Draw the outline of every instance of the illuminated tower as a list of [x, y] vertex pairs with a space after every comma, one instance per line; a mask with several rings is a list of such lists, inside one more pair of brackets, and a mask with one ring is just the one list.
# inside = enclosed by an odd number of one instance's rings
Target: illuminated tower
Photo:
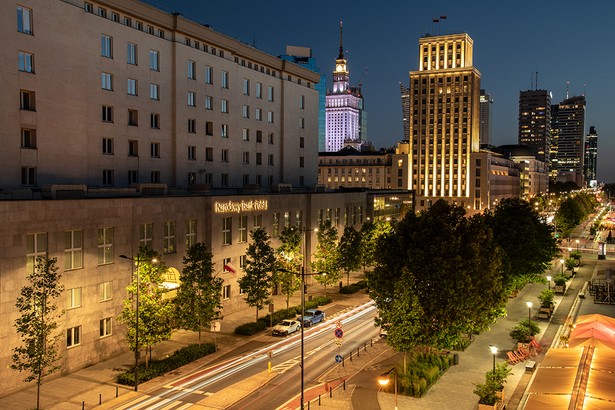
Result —
[[519, 103], [518, 138], [520, 145], [526, 145], [532, 148], [538, 160], [551, 164], [550, 157], [550, 152], [552, 143], [551, 138], [551, 93], [547, 90], [529, 90], [520, 92]]
[[402, 109], [403, 133], [403, 141], [407, 142], [409, 139], [409, 131], [410, 109], [410, 92], [409, 88], [405, 86], [400, 82], [399, 84], [400, 88], [401, 99]]
[[480, 144], [490, 144], [491, 138], [490, 136], [491, 132], [491, 122], [490, 107], [493, 101], [488, 93], [483, 89], [481, 89], [480, 94], [480, 139]]
[[574, 96], [566, 99], [560, 103], [557, 115], [557, 123], [559, 128], [559, 132], [557, 148], [557, 182], [575, 182], [579, 187], [583, 187], [584, 183], [583, 173], [584, 167], [584, 133], [586, 102], [585, 96]]
[[366, 129], [366, 113], [362, 110], [364, 109], [363, 100], [360, 87], [350, 87], [349, 82], [349, 72], [347, 68], [347, 61], [344, 56], [342, 41], [342, 25], [340, 21], [340, 41], [339, 54], [335, 62], [335, 69], [333, 73], [333, 88], [327, 93], [326, 100], [326, 152], [336, 152], [343, 148], [346, 141], [357, 142], [366, 139], [366, 135], [362, 135], [362, 124]]
[[585, 169], [584, 176], [585, 174], [585, 179], [588, 184], [592, 181], [597, 180], [597, 150], [598, 136], [594, 126], [590, 126], [589, 132], [585, 140], [585, 161], [584, 165]]
[[471, 154], [479, 151], [480, 97], [480, 72], [472, 65], [473, 49], [473, 40], [466, 33], [423, 37], [419, 39], [419, 70], [410, 72], [410, 150], [412, 161], [410, 169], [412, 186], [416, 193], [418, 207], [428, 207], [431, 203], [440, 198], [464, 206], [474, 204], [474, 194], [471, 189]]

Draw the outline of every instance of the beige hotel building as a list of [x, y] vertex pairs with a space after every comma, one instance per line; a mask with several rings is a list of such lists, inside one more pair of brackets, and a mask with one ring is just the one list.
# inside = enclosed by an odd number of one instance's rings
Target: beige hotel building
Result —
[[[175, 287], [186, 248], [197, 241], [210, 245], [217, 271], [224, 279], [223, 303], [226, 314], [246, 306], [237, 283], [242, 271], [221, 273], [225, 261], [240, 268], [244, 264], [250, 229], [265, 227], [277, 247], [280, 230], [289, 225], [313, 228], [327, 218], [342, 232], [345, 225], [360, 226], [374, 210], [375, 197], [363, 192], [327, 192], [316, 190], [318, 158], [318, 94], [313, 86], [320, 76], [300, 66], [265, 53], [203, 25], [134, 0], [23, 0], [0, 2], [0, 118], [1, 162], [0, 185], [0, 317], [0, 345], [15, 346], [20, 342], [13, 325], [18, 315], [15, 302], [37, 255], [56, 258], [65, 290], [59, 302], [65, 313], [60, 320], [63, 373], [82, 368], [126, 350], [125, 329], [117, 321], [131, 276], [131, 263], [118, 255], [135, 255], [140, 245], [148, 245], [160, 253], [169, 269], [166, 281]], [[0, 353], [0, 395], [23, 388], [23, 375], [9, 369], [12, 351], [7, 348]]]

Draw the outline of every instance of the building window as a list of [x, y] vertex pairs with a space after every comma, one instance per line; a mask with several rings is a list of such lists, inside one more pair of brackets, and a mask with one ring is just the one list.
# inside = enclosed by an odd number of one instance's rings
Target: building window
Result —
[[27, 34], [32, 34], [32, 10], [21, 6], [17, 6], [17, 27], [19, 32]]
[[109, 58], [112, 58], [112, 37], [104, 34], [102, 34], [101, 37], [101, 56]]
[[242, 137], [243, 141], [249, 141], [249, 129], [245, 128], [242, 131]]
[[304, 148], [305, 144], [304, 143], [305, 138], [304, 137], [300, 137], [299, 142], [300, 148]]
[[299, 157], [299, 167], [302, 168], [304, 167], [304, 157]]
[[192, 219], [187, 221], [186, 226], [186, 248], [188, 249], [194, 245], [197, 241], [197, 221], [196, 219]]
[[208, 95], [205, 98], [205, 109], [208, 110], [212, 110], [213, 108], [213, 97]]
[[156, 113], [151, 113], [150, 118], [150, 127], [153, 129], [160, 129], [160, 115]]
[[225, 245], [231, 245], [232, 241], [232, 217], [226, 217], [222, 219], [222, 244]]
[[274, 100], [274, 88], [272, 86], [268, 86], [268, 101], [273, 102]]
[[188, 146], [188, 159], [191, 160], [196, 160], [196, 146]]
[[[248, 255], [240, 255], [239, 262], [239, 266], [241, 269], [245, 269], [246, 268], [247, 256]], [[241, 288], [240, 290], [240, 294], [242, 294], [241, 292]]]
[[221, 173], [221, 186], [224, 187], [228, 187], [228, 175], [227, 173], [223, 173], [222, 175]]
[[249, 106], [243, 104], [242, 111], [243, 118], [249, 118]]
[[213, 84], [213, 68], [210, 66], [206, 66], [205, 69], [205, 83], [208, 84]]
[[305, 129], [305, 119], [302, 117], [300, 117], [299, 120], [299, 128], [303, 129], [304, 127]]
[[213, 160], [213, 148], [211, 147], [206, 147], [205, 152], [205, 160], [209, 162], [212, 162]]
[[102, 121], [105, 122], [113, 122], [113, 108], [114, 107], [102, 105]]
[[246, 216], [240, 216], [238, 219], [238, 231], [239, 235], [238, 242], [247, 242], [248, 235], [247, 232], [247, 221], [248, 217]]
[[159, 71], [159, 52], [156, 50], [150, 50], [150, 69], [155, 71]]
[[243, 152], [242, 158], [243, 162], [243, 164], [249, 164], [249, 152]]
[[245, 95], [249, 95], [250, 93], [250, 80], [244, 78], [243, 81], [243, 94]]
[[269, 154], [268, 157], [268, 164], [269, 166], [273, 166], [274, 164], [274, 156], [273, 154]]
[[229, 87], [229, 73], [226, 71], [222, 71], [221, 74], [221, 84], [222, 88], [228, 89]]
[[151, 35], [154, 35], [154, 27], [150, 25], [147, 25], [147, 33]]
[[165, 254], [171, 253], [176, 253], [175, 236], [175, 221], [169, 221], [164, 223], [163, 244], [163, 250]]
[[224, 285], [222, 289], [222, 298], [223, 300], [227, 300], [230, 298], [231, 294], [231, 286], [229, 285]]
[[131, 42], [127, 43], [127, 63], [133, 65], [137, 65], [138, 60], [137, 59], [138, 54], [137, 53], [137, 45]]
[[275, 237], [279, 236], [280, 226], [280, 213], [273, 213], [272, 216], [272, 236]]
[[274, 144], [274, 135], [273, 133], [269, 133], [268, 136], [268, 143], [270, 144]]
[[258, 152], [256, 154], [256, 165], [262, 165], [262, 153]]
[[138, 157], [138, 140], [130, 140], [128, 141], [129, 145], [129, 150], [128, 155]]
[[29, 274], [34, 272], [36, 264], [36, 259], [39, 257], [45, 257], [47, 254], [47, 233], [36, 233], [34, 234], [28, 234], [26, 237], [26, 261], [27, 273]]
[[34, 111], [35, 109], [35, 95], [34, 91], [20, 90], [20, 109], [23, 110], [27, 110]]
[[128, 109], [128, 125], [133, 126], [138, 126], [138, 111], [133, 109]]
[[104, 72], [102, 72], [101, 79], [101, 88], [104, 90], [108, 90], [112, 91], [113, 89], [112, 78], [113, 78], [112, 74]]
[[165, 34], [164, 30], [158, 29], [158, 36], [159, 38], [163, 38], [163, 39], [165, 38]]
[[228, 113], [229, 111], [228, 104], [228, 100], [222, 99], [221, 102], [221, 112], [224, 113]]
[[261, 228], [262, 226], [262, 214], [258, 214], [253, 216], [253, 224], [254, 229]]
[[114, 140], [111, 138], [103, 138], [102, 141], [102, 153], [106, 155], [113, 155], [114, 153]]
[[100, 329], [99, 334], [101, 338], [103, 337], [110, 336], [112, 333], [112, 319], [113, 318], [109, 317], [100, 320]]
[[262, 83], [257, 82], [256, 85], [256, 98], [261, 99], [262, 97]]
[[187, 75], [188, 79], [196, 79], [196, 64], [194, 61], [190, 60], [188, 60], [187, 67]]
[[93, 11], [93, 5], [91, 3], [85, 2], [84, 3], [84, 10], [87, 12], [92, 13]]
[[109, 282], [103, 282], [99, 284], [99, 301], [102, 302], [106, 301], [111, 300], [112, 296], [112, 282], [108, 281]]
[[66, 334], [66, 342], [67, 348], [68, 348], [80, 345], [81, 342], [80, 337], [81, 330], [81, 326], [76, 326], [78, 327], [74, 327], [67, 329]]
[[32, 129], [22, 129], [21, 132], [21, 148], [35, 149], [36, 147], [36, 130]]
[[250, 175], [248, 174], [243, 174], [243, 183], [244, 185], [248, 185], [250, 182]]
[[98, 10], [98, 15], [101, 17], [106, 18], [107, 16], [107, 10], [103, 8], [99, 7]]
[[102, 185], [105, 186], [113, 186], [114, 184], [114, 171], [111, 169], [103, 169], [102, 172]]
[[304, 95], [300, 95], [299, 102], [299, 108], [301, 109], [305, 109], [305, 97]]
[[154, 158], [160, 158], [160, 143], [156, 142], [152, 142], [150, 145], [150, 149], [151, 157]]
[[33, 60], [34, 60], [33, 54], [26, 52], [22, 52], [21, 50], [18, 54], [18, 63], [19, 71], [31, 73], [34, 73], [34, 64]]
[[191, 107], [195, 107], [196, 105], [196, 101], [195, 103], [196, 98], [195, 96], [195, 92], [189, 91], [188, 90], [187, 99], [187, 105]]
[[150, 99], [155, 100], [159, 100], [159, 85], [157, 84], [150, 84]]
[[256, 108], [255, 113], [255, 117], [256, 121], [262, 121], [262, 110], [260, 108]]
[[262, 143], [262, 131], [258, 130], [256, 132], [256, 142], [258, 143]]
[[138, 184], [139, 182], [139, 175], [138, 170], [129, 170], [128, 173], [128, 184], [131, 185]]
[[82, 230], [73, 230], [69, 231], [65, 231], [65, 270], [79, 269], [83, 267], [82, 233]]
[[152, 250], [153, 232], [153, 223], [143, 223], [145, 224], [140, 224], [139, 229], [139, 246], [147, 248]]
[[209, 136], [213, 136], [213, 122], [209, 121], [206, 121], [205, 130], [205, 134]]
[[82, 303], [82, 287], [77, 287], [79, 288], [75, 288], [67, 289], [67, 309], [71, 309], [81, 307]]
[[25, 166], [21, 168], [21, 185], [26, 186], [36, 186], [37, 182], [37, 171], [36, 167], [31, 167]]
[[228, 163], [229, 162], [228, 157], [228, 149], [222, 149], [221, 154], [221, 162], [226, 163]]
[[113, 259], [113, 243], [114, 227], [107, 227], [105, 228], [99, 228], [97, 237], [98, 253], [98, 265], [102, 265], [112, 263]]
[[221, 124], [221, 137], [224, 138], [228, 138], [229, 134], [228, 133], [228, 125], [226, 124]]
[[188, 133], [196, 133], [196, 119], [188, 119]]
[[137, 96], [137, 80], [129, 78], [127, 80], [127, 94], [130, 95]]
[[124, 17], [124, 25], [128, 27], [132, 27], [132, 22], [131, 18], [128, 17]]
[[269, 123], [273, 123], [274, 121], [274, 113], [272, 111], [268, 111], [267, 116], [267, 120]]

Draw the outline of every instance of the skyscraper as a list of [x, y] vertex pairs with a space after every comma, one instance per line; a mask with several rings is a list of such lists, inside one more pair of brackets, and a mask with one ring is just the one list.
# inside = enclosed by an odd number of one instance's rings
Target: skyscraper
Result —
[[400, 86], [401, 102], [402, 110], [403, 132], [403, 141], [407, 142], [409, 139], [409, 131], [410, 109], [410, 92], [409, 88], [404, 85], [400, 81], [399, 86]]
[[330, 152], [336, 152], [343, 148], [345, 141], [350, 141], [354, 142], [366, 140], [366, 122], [367, 118], [364, 109], [364, 103], [360, 87], [351, 87], [349, 83], [349, 72], [347, 68], [347, 61], [344, 55], [342, 39], [342, 25], [340, 21], [340, 40], [339, 53], [335, 63], [335, 69], [333, 73], [333, 88], [327, 93], [326, 100], [326, 144], [325, 151]]
[[597, 178], [597, 150], [598, 136], [596, 130], [594, 126], [590, 126], [589, 132], [585, 140], [585, 147], [584, 154], [585, 158], [584, 167], [584, 173], [585, 179], [588, 184], [592, 181], [595, 181]]
[[490, 135], [491, 131], [491, 124], [490, 107], [493, 101], [488, 93], [482, 88], [480, 91], [480, 128], [479, 132], [480, 138], [480, 144], [490, 144], [491, 139]]
[[528, 90], [520, 92], [519, 103], [518, 139], [520, 145], [527, 145], [533, 149], [537, 159], [550, 165], [551, 133], [551, 93], [547, 90]]
[[584, 132], [586, 101], [584, 96], [575, 96], [564, 100], [559, 105], [557, 116], [557, 123], [559, 130], [557, 149], [557, 182], [574, 182], [581, 188], [584, 184], [583, 172], [584, 168]]
[[416, 193], [418, 208], [426, 207], [434, 201], [441, 198], [462, 205], [474, 205], [474, 194], [471, 189], [471, 154], [479, 151], [479, 132], [480, 112], [479, 107], [480, 85], [480, 72], [472, 65], [473, 53], [473, 40], [465, 33], [439, 36], [426, 36], [419, 39], [419, 70], [410, 72], [410, 148], [412, 163], [410, 169], [412, 186]]

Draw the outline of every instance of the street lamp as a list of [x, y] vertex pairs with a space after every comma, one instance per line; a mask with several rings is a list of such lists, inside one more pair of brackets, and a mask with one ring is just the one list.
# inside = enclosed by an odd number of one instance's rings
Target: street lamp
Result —
[[546, 278], [548, 282], [548, 290], [550, 290], [550, 284], [552, 277], [550, 276], [546, 276]]
[[560, 259], [561, 269], [561, 275], [565, 274], [564, 273], [564, 261], [565, 263], [564, 259]]
[[383, 387], [388, 385], [390, 378], [389, 380], [389, 376], [392, 372], [393, 375], [394, 381], [394, 397], [395, 405], [394, 409], [397, 410], [398, 408], [398, 398], [397, 400], [398, 395], [397, 376], [395, 368], [393, 368], [388, 371], [384, 373], [383, 373], [379, 376], [378, 381], [379, 385]]
[[493, 375], [495, 378], [496, 360], [496, 355], [498, 351], [498, 347], [494, 345], [490, 345], [490, 349], [493, 356]]
[[[134, 392], [138, 391], [138, 365], [140, 353], [139, 350], [139, 292], [140, 286], [139, 269], [139, 265], [142, 260], [137, 256], [136, 258], [123, 255], [119, 255], [120, 258], [125, 259], [136, 262], [136, 298], [135, 321], [135, 355], [134, 378], [135, 383], [134, 386]], [[157, 260], [155, 258], [150, 261], [156, 264]], [[131, 264], [131, 276], [135, 275], [134, 274]]]
[[532, 326], [531, 325], [531, 309], [533, 305], [533, 303], [529, 301], [526, 301], [526, 304], [528, 308], [528, 325]]
[[576, 250], [579, 251], [579, 241], [580, 243], [579, 239], [577, 239], [575, 240], [576, 244]]

